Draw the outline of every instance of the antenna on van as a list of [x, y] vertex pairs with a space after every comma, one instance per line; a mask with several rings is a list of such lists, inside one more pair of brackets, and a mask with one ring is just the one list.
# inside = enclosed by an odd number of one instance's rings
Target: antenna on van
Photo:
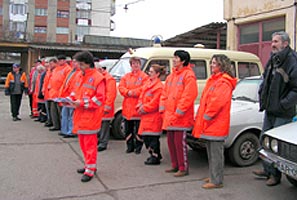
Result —
[[205, 45], [201, 44], [198, 44], [194, 45], [194, 48], [205, 48]]
[[161, 47], [161, 40], [164, 38], [160, 35], [155, 35], [153, 36], [152, 36], [151, 40], [153, 41], [153, 45], [151, 46], [156, 47]]

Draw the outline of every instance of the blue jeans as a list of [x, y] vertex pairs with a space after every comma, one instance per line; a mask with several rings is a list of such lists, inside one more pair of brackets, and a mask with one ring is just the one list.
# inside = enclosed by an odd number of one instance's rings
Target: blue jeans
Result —
[[[272, 115], [265, 113], [264, 118], [264, 120], [261, 134], [260, 139], [261, 141], [264, 132], [282, 125], [284, 125], [291, 122], [293, 120], [290, 118], [284, 118], [276, 117]], [[277, 180], [280, 180], [281, 178], [281, 172], [276, 168], [275, 168], [270, 164], [264, 161], [263, 162], [263, 167], [266, 174], [270, 176], [270, 175], [274, 176]]]
[[61, 115], [62, 119], [61, 120], [61, 130], [62, 134], [68, 135], [72, 135], [73, 123], [73, 114], [74, 108], [63, 106], [62, 108]]

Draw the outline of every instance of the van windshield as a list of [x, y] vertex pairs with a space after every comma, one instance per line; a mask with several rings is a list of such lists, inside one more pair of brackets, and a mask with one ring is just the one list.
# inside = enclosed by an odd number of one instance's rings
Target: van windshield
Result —
[[[130, 58], [128, 57], [124, 57], [126, 58], [120, 58], [118, 62], [113, 66], [109, 73], [115, 78], [117, 82], [126, 74], [132, 71], [131, 70], [131, 69], [129, 61]], [[141, 70], [143, 70], [144, 66], [147, 61], [146, 59], [141, 58]]]

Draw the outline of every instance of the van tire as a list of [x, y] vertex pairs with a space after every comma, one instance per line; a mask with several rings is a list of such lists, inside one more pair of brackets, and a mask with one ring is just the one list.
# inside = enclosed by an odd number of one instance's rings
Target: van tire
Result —
[[121, 112], [119, 113], [117, 113], [112, 123], [112, 134], [115, 140], [116, 139], [121, 140], [125, 138], [124, 127], [123, 128], [124, 122], [124, 118], [122, 116]]
[[257, 135], [251, 132], [243, 132], [235, 141], [232, 146], [228, 151], [229, 158], [231, 162], [235, 165], [242, 167], [249, 166], [255, 163], [258, 159], [258, 151], [257, 151], [260, 146], [259, 139]]

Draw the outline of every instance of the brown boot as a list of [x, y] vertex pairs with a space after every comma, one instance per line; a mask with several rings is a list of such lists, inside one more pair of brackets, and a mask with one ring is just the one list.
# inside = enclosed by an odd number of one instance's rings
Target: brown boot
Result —
[[269, 186], [275, 186], [279, 184], [280, 184], [281, 180], [280, 182], [280, 179], [278, 179], [273, 176], [272, 176], [266, 181], [266, 185]]
[[166, 169], [165, 172], [168, 173], [175, 173], [179, 170], [176, 168], [169, 168], [171, 169]]
[[265, 171], [261, 170], [253, 170], [252, 173], [257, 176], [259, 177], [266, 178], [267, 178], [268, 180], [269, 176]]
[[174, 172], [174, 177], [182, 177], [188, 175], [188, 171], [182, 171], [178, 170], [175, 174]]
[[218, 185], [211, 183], [206, 183], [202, 185], [202, 188], [207, 189], [213, 189], [222, 188], [223, 186], [223, 184], [218, 184]]

